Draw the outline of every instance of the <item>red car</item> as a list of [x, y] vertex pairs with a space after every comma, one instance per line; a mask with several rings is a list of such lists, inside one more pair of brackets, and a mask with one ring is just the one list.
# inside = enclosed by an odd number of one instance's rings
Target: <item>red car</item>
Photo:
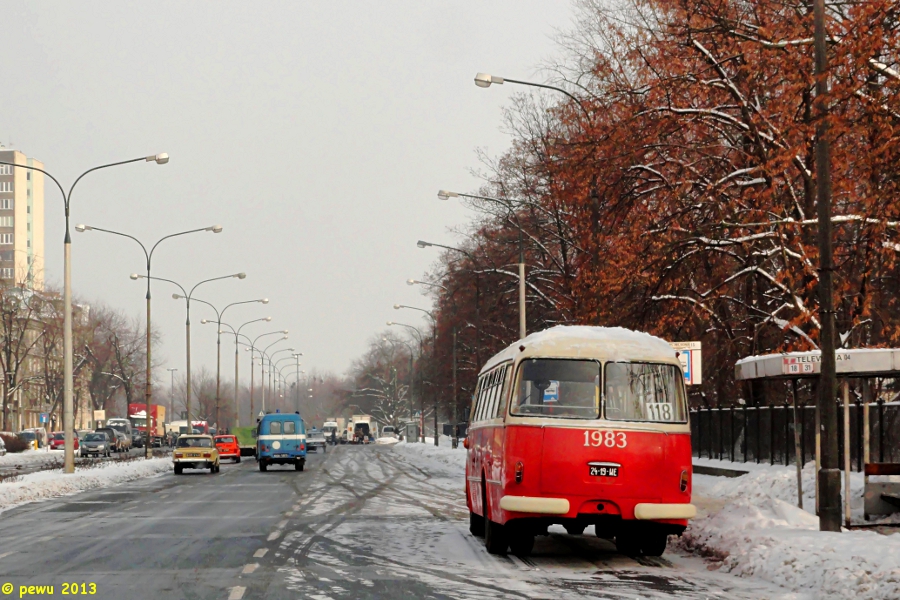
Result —
[[215, 436], [215, 444], [221, 459], [231, 458], [237, 463], [241, 463], [240, 450], [236, 437], [232, 435], [222, 435], [218, 436]]
[[[65, 446], [65, 436], [64, 432], [55, 432], [51, 434], [50, 444], [50, 448], [54, 450], [63, 450]], [[77, 453], [79, 450], [79, 439], [77, 435], [74, 435], [74, 451]]]

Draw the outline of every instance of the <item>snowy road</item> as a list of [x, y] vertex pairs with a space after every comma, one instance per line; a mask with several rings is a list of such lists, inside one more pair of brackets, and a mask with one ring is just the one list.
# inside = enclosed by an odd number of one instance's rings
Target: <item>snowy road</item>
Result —
[[458, 461], [443, 462], [424, 447], [372, 446], [331, 448], [326, 455], [310, 455], [305, 472], [278, 467], [261, 474], [251, 459], [237, 465], [223, 464], [219, 476], [196, 471], [180, 477], [169, 473], [116, 486], [26, 505], [3, 512], [0, 522], [0, 583], [13, 583], [17, 597], [20, 585], [55, 585], [53, 597], [62, 598], [62, 582], [96, 584], [95, 598], [162, 599], [273, 599], [446, 598], [450, 599], [539, 598], [558, 600], [572, 598], [797, 598], [772, 585], [708, 570], [705, 561], [670, 548], [663, 559], [633, 559], [616, 554], [612, 545], [589, 534], [575, 537], [559, 532], [537, 541], [533, 555], [526, 560], [491, 556], [467, 530], [467, 516]]

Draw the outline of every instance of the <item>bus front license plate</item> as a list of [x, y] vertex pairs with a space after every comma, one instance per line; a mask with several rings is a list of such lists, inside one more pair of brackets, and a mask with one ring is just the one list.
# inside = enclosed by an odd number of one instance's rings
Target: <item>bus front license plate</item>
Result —
[[590, 476], [611, 477], [618, 477], [619, 472], [620, 468], [618, 467], [590, 466], [589, 469]]

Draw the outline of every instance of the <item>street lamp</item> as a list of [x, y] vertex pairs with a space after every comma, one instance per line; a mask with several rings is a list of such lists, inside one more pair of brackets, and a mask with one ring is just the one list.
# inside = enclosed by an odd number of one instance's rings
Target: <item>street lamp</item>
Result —
[[[217, 324], [217, 365], [216, 388], [216, 411], [215, 415], [217, 431], [220, 426], [220, 417], [219, 413], [220, 405], [220, 386], [221, 364], [221, 333], [222, 317], [227, 309], [233, 306], [252, 303], [257, 303], [268, 304], [268, 298], [250, 300], [235, 302], [227, 305], [220, 311], [212, 304], [204, 300], [196, 299], [198, 301], [212, 308], [217, 317], [216, 321], [212, 321], [205, 319], [201, 320], [201, 324], [205, 324], [213, 322]], [[238, 415], [235, 415], [235, 423], [239, 423]]]
[[432, 282], [427, 282], [419, 280], [413, 279], [408, 279], [407, 284], [411, 286], [417, 284], [432, 287], [436, 287], [441, 289], [445, 291], [449, 291], [447, 287], [441, 284]]
[[559, 87], [538, 83], [499, 77], [484, 73], [477, 73], [475, 77], [475, 85], [482, 88], [487, 88], [494, 84], [501, 85], [507, 82], [522, 85], [552, 90], [564, 94], [574, 101], [579, 108], [587, 115], [589, 115], [581, 100], [569, 92]]
[[416, 307], [406, 305], [398, 304], [394, 304], [393, 307], [396, 311], [404, 308], [419, 311], [424, 313], [429, 316], [432, 320], [436, 328], [436, 319], [431, 311], [430, 311]]
[[169, 419], [171, 420], [174, 413], [174, 379], [175, 373], [179, 370], [176, 368], [168, 368], [167, 371], [169, 371], [171, 376], [170, 390], [170, 394]]
[[64, 321], [63, 328], [64, 382], [63, 403], [64, 410], [63, 423], [65, 440], [64, 445], [64, 473], [74, 473], [74, 442], [73, 361], [72, 301], [71, 264], [70, 203], [75, 186], [88, 174], [101, 169], [142, 161], [165, 164], [170, 160], [167, 153], [153, 155], [101, 165], [87, 170], [77, 177], [67, 193], [58, 180], [48, 172], [37, 167], [1, 161], [0, 164], [39, 172], [50, 178], [57, 186], [63, 196], [65, 221], [64, 252]]
[[167, 235], [159, 239], [148, 251], [146, 246], [134, 236], [120, 232], [81, 224], [77, 224], [75, 228], [77, 232], [98, 231], [131, 239], [140, 246], [145, 255], [147, 276], [146, 307], [146, 380], [145, 402], [147, 417], [147, 426], [148, 442], [145, 447], [145, 457], [149, 459], [152, 455], [151, 433], [152, 427], [152, 383], [151, 338], [151, 264], [154, 251], [164, 240], [193, 233], [208, 231], [219, 234], [222, 230], [222, 226], [217, 225], [189, 230]]
[[414, 358], [414, 350], [412, 346], [403, 340], [394, 340], [386, 337], [382, 337], [382, 341], [393, 344], [396, 343], [401, 343], [407, 347], [409, 351], [409, 404], [410, 408], [409, 412], [411, 417], [414, 404], [413, 389], [414, 378], [413, 374]]
[[266, 385], [265, 376], [266, 372], [264, 368], [266, 358], [269, 358], [270, 367], [269, 371], [270, 377], [269, 376], [270, 386], [271, 386], [272, 375], [271, 374], [272, 367], [271, 366], [271, 360], [267, 352], [271, 347], [282, 342], [283, 341], [288, 339], [287, 330], [285, 330], [282, 338], [270, 344], [264, 349], [260, 350], [262, 382], [263, 389], [262, 406], [262, 410], [265, 411], [265, 397]]
[[[516, 216], [516, 226], [518, 234], [518, 242], [519, 260], [518, 264], [519, 294], [519, 338], [523, 339], [527, 334], [526, 307], [526, 289], [525, 266], [523, 239], [523, 233], [521, 225]], [[477, 195], [460, 193], [440, 189], [437, 195], [440, 200], [446, 200], [461, 197], [501, 204], [506, 208], [508, 213], [507, 219], [512, 225], [512, 216], [514, 213], [511, 202], [507, 202], [500, 199]], [[436, 245], [445, 248], [445, 246]]]
[[[273, 317], [268, 317], [256, 319], [244, 323], [236, 329], [224, 322], [220, 324], [232, 330], [235, 336], [235, 368], [234, 391], [234, 401], [235, 427], [239, 427], [239, 404], [238, 400], [239, 386], [239, 337], [243, 335], [240, 332], [243, 327], [252, 323], [265, 321], [270, 322]], [[251, 363], [251, 373], [253, 371]], [[247, 336], [243, 336], [249, 340]], [[252, 406], [251, 413], [252, 415]]]
[[241, 336], [248, 340], [249, 344], [243, 344], [249, 346], [244, 350], [252, 352], [250, 361], [251, 365], [250, 403], [250, 421], [253, 422], [254, 400], [254, 386], [255, 388], [254, 375], [255, 371], [254, 369], [255, 363], [253, 354], [254, 350], [260, 352], [261, 366], [261, 374], [263, 397], [263, 405], [262, 407], [264, 415], [265, 403], [265, 381], [262, 370], [262, 351], [256, 347], [257, 341], [264, 337], [277, 334], [281, 334], [287, 336], [289, 330], [279, 330], [261, 334], [251, 341], [246, 335], [241, 334]]
[[182, 291], [182, 295], [176, 294], [172, 295], [173, 299], [182, 299], [186, 300], [186, 403], [186, 416], [189, 423], [188, 428], [192, 432], [191, 418], [191, 401], [192, 391], [191, 368], [191, 344], [190, 301], [195, 290], [202, 284], [214, 281], [232, 278], [236, 278], [242, 280], [246, 278], [244, 271], [239, 273], [216, 277], [200, 281], [191, 288], [190, 292], [187, 292], [184, 286], [172, 280], [158, 277], [149, 277], [138, 274], [131, 274], [131, 279], [135, 280], [143, 278], [168, 282], [178, 287]]
[[[289, 351], [293, 352], [296, 350], [293, 348], [287, 348], [281, 349], [275, 351], [270, 354], [267, 354], [269, 362], [270, 368], [270, 384], [272, 387], [273, 395], [275, 392], [275, 380], [273, 371], [277, 368], [277, 362], [273, 362], [274, 356], [282, 352]], [[280, 342], [276, 342], [271, 345], [279, 343]]]
[[[424, 358], [424, 337], [421, 331], [417, 328], [411, 325], [390, 321], [386, 323], [389, 327], [395, 325], [407, 328], [415, 332], [420, 343], [420, 356]], [[422, 443], [424, 443], [424, 380], [420, 388], [420, 416], [421, 438]], [[438, 436], [437, 396], [435, 394], [434, 405], [434, 425], [435, 431], [434, 442], [437, 447], [439, 445]], [[433, 363], [436, 358], [436, 337], [437, 333], [435, 328], [435, 335], [433, 339]], [[420, 370], [420, 380], [422, 377], [421, 368]]]

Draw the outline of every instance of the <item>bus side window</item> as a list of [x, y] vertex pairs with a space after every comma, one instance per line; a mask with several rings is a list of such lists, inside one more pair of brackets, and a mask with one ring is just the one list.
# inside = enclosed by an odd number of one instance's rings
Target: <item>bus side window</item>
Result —
[[288, 421], [284, 422], [284, 434], [294, 434], [296, 433], [296, 429], [295, 424], [293, 421]]
[[500, 367], [496, 372], [496, 380], [494, 388], [494, 392], [492, 396], [491, 411], [490, 418], [496, 418], [501, 397], [502, 386], [505, 372], [505, 367]]
[[472, 403], [470, 409], [469, 421], [473, 423], [476, 419], [476, 412], [478, 407], [480, 394], [482, 386], [482, 379], [483, 378], [479, 377], [476, 384], [476, 388], [472, 398]]
[[483, 376], [483, 382], [479, 399], [477, 416], [477, 420], [480, 421], [484, 420], [485, 416], [486, 406], [489, 395], [491, 374], [488, 373]]
[[503, 375], [501, 381], [501, 385], [500, 400], [498, 404], [498, 408], [495, 416], [501, 418], [505, 417], [506, 408], [508, 401], [510, 385], [510, 381], [513, 370], [511, 365], [507, 365], [504, 369]]
[[498, 394], [498, 382], [500, 370], [495, 368], [491, 375], [491, 385], [486, 417], [488, 419], [493, 418]]

